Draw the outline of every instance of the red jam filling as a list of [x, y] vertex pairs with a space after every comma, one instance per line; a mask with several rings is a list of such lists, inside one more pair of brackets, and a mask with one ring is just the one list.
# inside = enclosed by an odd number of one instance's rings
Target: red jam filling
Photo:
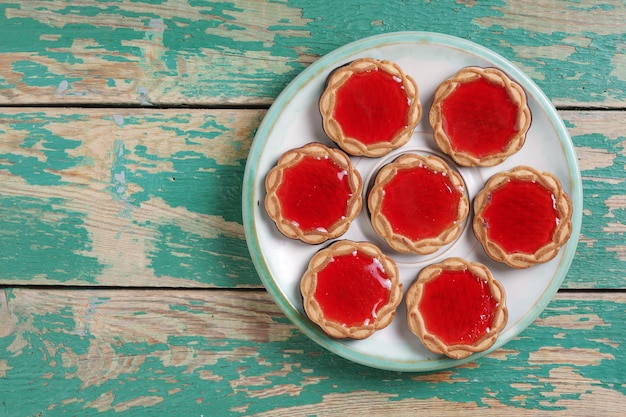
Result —
[[478, 158], [503, 152], [509, 142], [518, 130], [517, 123], [518, 107], [513, 103], [504, 87], [489, 82], [483, 78], [479, 78], [473, 81], [459, 84], [456, 88], [444, 101], [442, 106], [443, 128], [450, 140], [452, 148], [456, 151], [461, 151]]
[[381, 213], [386, 217], [395, 233], [405, 236], [414, 241], [427, 238], [434, 238], [457, 221], [459, 201], [462, 193], [453, 186], [449, 178], [441, 172], [436, 172], [426, 167], [420, 166], [418, 167], [398, 170], [395, 176], [384, 188], [384, 196], [381, 209]]
[[369, 324], [375, 320], [378, 312], [381, 307], [387, 304], [392, 283], [379, 260], [357, 251], [350, 254], [334, 257], [330, 263], [317, 274], [317, 285], [314, 296], [327, 319], [349, 327]]
[[373, 70], [354, 74], [338, 89], [334, 113], [334, 117], [342, 128], [344, 135], [358, 140], [367, 145], [391, 140], [398, 132], [406, 127], [408, 123], [408, 111], [410, 104], [404, 89], [402, 80], [381, 70], [375, 69]]
[[282, 182], [277, 191], [277, 195], [281, 203], [282, 216], [304, 231], [328, 231], [332, 225], [346, 216], [349, 200], [352, 194], [346, 170], [340, 167], [331, 159], [326, 157], [320, 158], [305, 156], [300, 162], [284, 170]]
[[533, 254], [540, 248], [552, 241], [553, 235], [559, 221], [559, 217], [553, 193], [537, 182], [512, 179], [507, 183], [491, 192], [490, 199], [483, 213], [488, 238], [496, 243], [507, 253], [522, 253]]
[[426, 329], [430, 333], [437, 336], [447, 345], [466, 344], [472, 344], [484, 335], [489, 333], [498, 304], [491, 294], [488, 283], [480, 279], [467, 269], [463, 271], [442, 271], [440, 275], [425, 284], [419, 306]]

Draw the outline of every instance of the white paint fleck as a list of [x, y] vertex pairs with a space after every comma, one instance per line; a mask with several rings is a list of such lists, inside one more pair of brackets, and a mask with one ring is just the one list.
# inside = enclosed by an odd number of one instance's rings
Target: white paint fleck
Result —
[[57, 95], [58, 94], [62, 94], [63, 93], [70, 88], [70, 85], [68, 81], [66, 80], [62, 80], [59, 84], [56, 90]]
[[113, 115], [113, 119], [116, 124], [121, 127], [122, 126], [124, 125], [124, 116], [116, 114], [117, 115]]
[[126, 181], [125, 176], [125, 171], [122, 171], [119, 173], [114, 174], [115, 180], [117, 182], [121, 184], [125, 184]]
[[141, 105], [151, 105], [151, 102], [149, 97], [148, 90], [145, 86], [139, 86], [137, 90], [138, 94], [139, 94], [138, 98], [140, 102]]
[[166, 27], [166, 26], [162, 19], [158, 18], [151, 18], [149, 22], [149, 27], [156, 30], [163, 31]]

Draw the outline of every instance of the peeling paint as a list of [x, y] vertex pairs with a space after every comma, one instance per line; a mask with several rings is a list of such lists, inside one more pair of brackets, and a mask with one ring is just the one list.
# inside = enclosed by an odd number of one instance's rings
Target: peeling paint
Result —
[[[313, 410], [359, 409], [364, 394], [368, 396], [366, 415], [374, 415], [378, 404], [383, 416], [390, 408], [410, 414], [417, 406], [430, 410], [445, 406], [458, 410], [481, 407], [488, 411], [525, 412], [529, 415], [562, 410], [572, 412], [590, 403], [574, 401], [576, 396], [597, 395], [623, 402], [626, 387], [616, 384], [620, 379], [619, 365], [625, 360], [619, 337], [626, 298], [621, 293], [562, 294], [548, 306], [538, 321], [505, 347], [465, 366], [427, 374], [408, 374], [371, 369], [352, 363], [324, 350], [294, 328], [263, 291], [237, 291], [99, 290], [95, 291], [10, 290], [8, 297], [12, 313], [19, 321], [12, 335], [0, 339], [0, 352], [9, 349], [19, 339], [22, 348], [11, 350], [0, 363], [0, 368], [14, 384], [10, 389], [38, 391], [40, 397], [56, 399], [48, 406], [60, 413], [154, 410], [165, 404], [186, 403], [186, 414], [222, 415], [241, 409], [251, 415], [292, 415]], [[33, 374], [33, 381], [15, 379], [13, 372]], [[8, 411], [16, 409], [11, 396], [5, 400]], [[291, 354], [287, 361], [284, 356], [286, 350]], [[82, 327], [85, 331], [70, 331]]]
[[[0, 410], [8, 415], [167, 414], [272, 416], [359, 414], [365, 415], [414, 414], [417, 409], [456, 415], [478, 410], [486, 415], [615, 415], [625, 403], [623, 330], [626, 256], [626, 198], [623, 194], [626, 156], [623, 103], [626, 99], [626, 52], [623, 2], [612, 0], [597, 4], [505, 0], [492, 5], [470, 0], [431, 2], [350, 2], [330, 8], [327, 3], [296, 0], [269, 2], [190, 2], [181, 8], [173, 1], [55, 2], [39, 1], [0, 4], [0, 39], [11, 39], [0, 53], [0, 147], [0, 247], [0, 282], [5, 287], [24, 285], [28, 288], [0, 290]], [[592, 288], [598, 291], [562, 291], [528, 329], [505, 346], [474, 362], [440, 372], [407, 374], [369, 369], [331, 354], [297, 330], [263, 291], [247, 252], [241, 221], [241, 181], [252, 137], [267, 107], [296, 75], [323, 55], [357, 38], [400, 30], [441, 31], [480, 43], [509, 59], [535, 80], [557, 107], [604, 109], [562, 111], [584, 175], [584, 221], [578, 249], [563, 288]], [[125, 288], [135, 286], [171, 288], [149, 290]], [[91, 108], [61, 108], [69, 104]]]

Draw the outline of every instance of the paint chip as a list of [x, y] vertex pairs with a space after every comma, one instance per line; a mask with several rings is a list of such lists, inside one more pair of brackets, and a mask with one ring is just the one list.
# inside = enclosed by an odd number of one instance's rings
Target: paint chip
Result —
[[155, 30], [159, 30], [162, 31], [167, 28], [163, 20], [159, 18], [151, 18], [149, 22], [149, 27]]
[[148, 89], [144, 86], [139, 86], [137, 90], [138, 94], [139, 94], [138, 98], [140, 102], [141, 105], [151, 105], [151, 102], [148, 93]]
[[114, 174], [115, 180], [117, 183], [121, 184], [125, 184], [126, 181], [125, 176], [125, 171], [122, 171], [119, 173]]
[[59, 84], [56, 90], [57, 95], [58, 94], [62, 94], [63, 93], [70, 88], [69, 82], [66, 80], [62, 80]]

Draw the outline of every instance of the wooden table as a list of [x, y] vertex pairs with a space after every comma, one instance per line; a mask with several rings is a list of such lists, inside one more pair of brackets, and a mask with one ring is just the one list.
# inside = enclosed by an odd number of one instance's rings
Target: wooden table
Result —
[[[77, 2], [0, 1], [0, 286], [0, 416], [93, 415], [100, 411], [113, 415], [203, 416], [390, 415], [624, 415], [626, 411], [626, 313], [626, 8], [622, 0], [566, 2], [525, 0], [496, 2], [456, 1], [317, 2], [312, 0], [207, 2], [199, 1], [84, 1]], [[248, 254], [242, 226], [241, 196], [244, 167], [254, 133], [272, 101], [295, 76], [321, 56], [346, 43], [375, 34], [406, 30], [443, 32], [477, 42], [506, 57], [532, 77], [554, 103], [569, 129], [579, 160], [584, 189], [583, 224], [577, 254], [559, 293], [532, 325], [504, 347], [472, 363], [444, 371], [420, 374], [376, 370], [352, 363], [317, 346], [285, 318], [264, 290]]]

